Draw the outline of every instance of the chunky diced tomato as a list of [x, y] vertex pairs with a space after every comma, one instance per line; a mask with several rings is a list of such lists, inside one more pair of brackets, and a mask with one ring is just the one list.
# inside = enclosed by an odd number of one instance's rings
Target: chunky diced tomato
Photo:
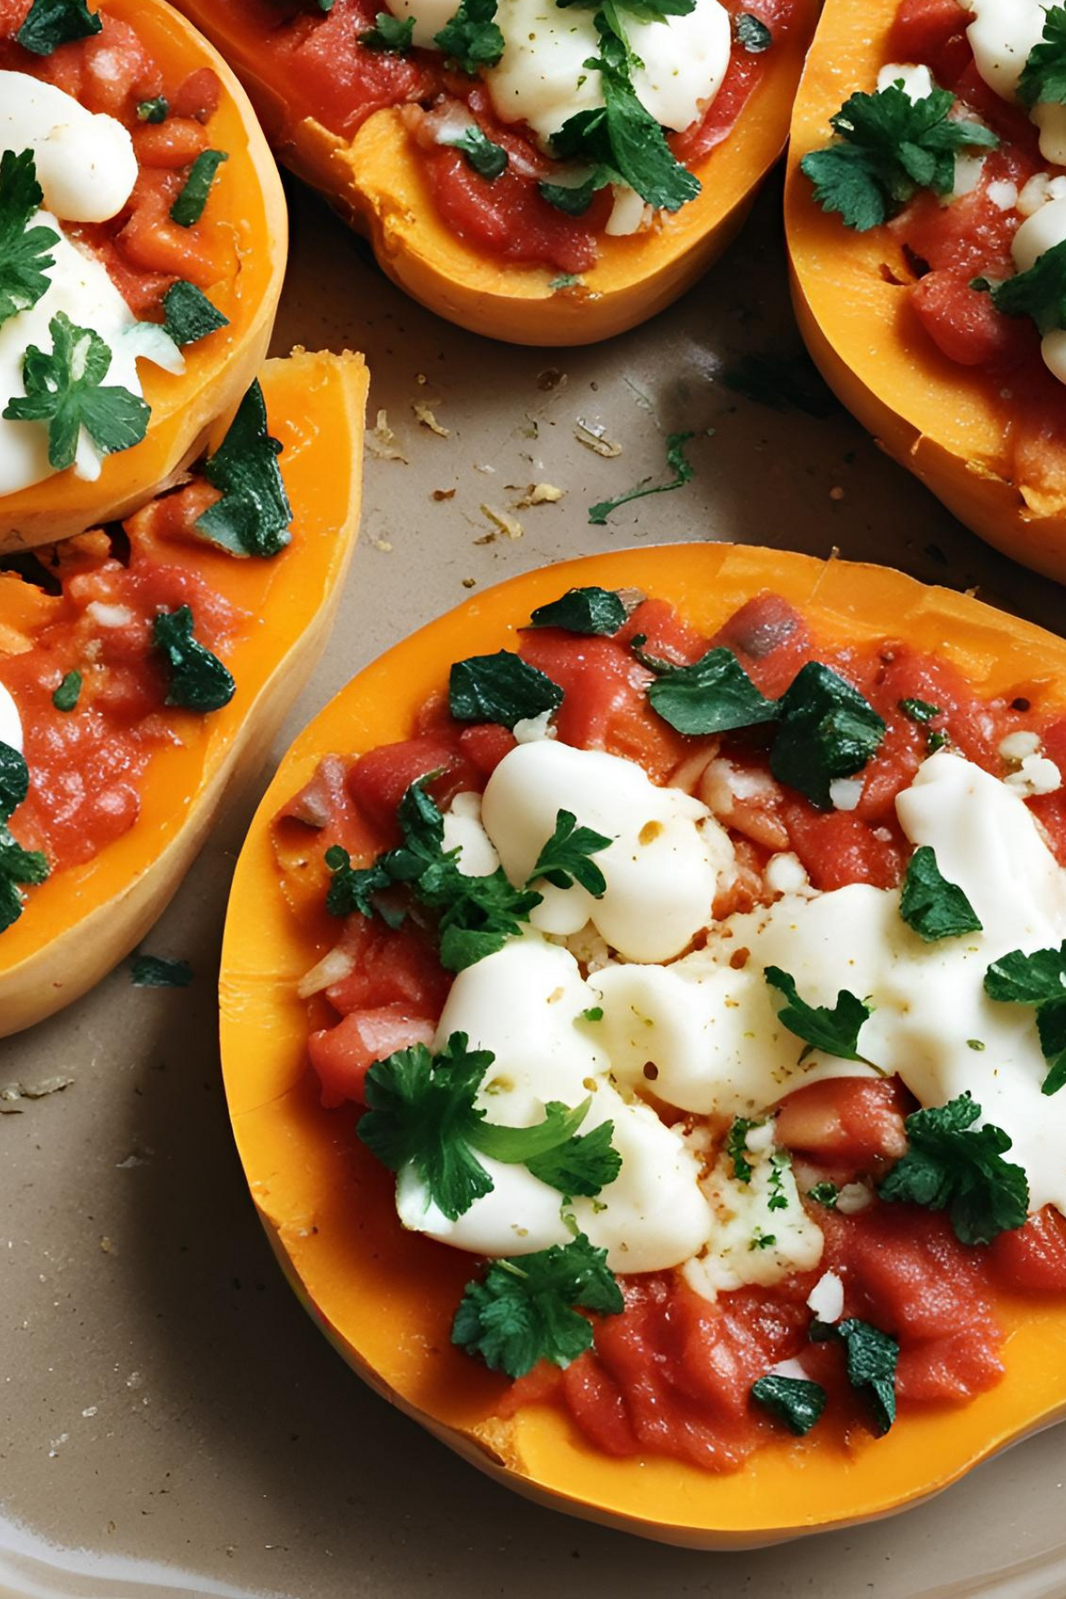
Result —
[[452, 978], [440, 965], [435, 940], [415, 926], [392, 929], [354, 914], [346, 925], [345, 947], [355, 962], [350, 975], [328, 988], [326, 997], [341, 1015], [367, 1007], [401, 1004], [421, 1016], [437, 1017], [442, 1010]]
[[990, 294], [971, 288], [972, 275], [965, 271], [944, 270], [930, 272], [915, 285], [907, 301], [927, 334], [948, 358], [962, 365], [981, 366], [1000, 372], [1008, 371], [1034, 354], [1037, 336], [1034, 326], [1026, 319], [1007, 317], [996, 309]]
[[807, 871], [814, 886], [824, 892], [854, 883], [869, 883], [881, 889], [896, 886], [902, 874], [904, 855], [899, 833], [886, 827], [873, 828], [852, 812], [817, 812], [804, 802], [792, 801], [785, 805], [785, 818], [793, 848]]
[[764, 592], [746, 603], [720, 628], [711, 641], [712, 647], [728, 647], [736, 654], [741, 664], [765, 696], [776, 699], [784, 692], [801, 667], [812, 655], [811, 637], [806, 624], [795, 608], [778, 595]]
[[676, 664], [692, 664], [708, 650], [708, 640], [699, 632], [684, 621], [674, 606], [660, 599], [647, 598], [637, 606], [627, 621], [614, 637], [619, 644], [630, 645], [635, 638], [643, 637], [642, 651], [650, 657]]
[[464, 728], [459, 737], [459, 747], [462, 755], [474, 765], [486, 779], [499, 763], [517, 745], [514, 735], [506, 728], [497, 724], [478, 724]]
[[886, 60], [904, 63], [922, 63], [930, 66], [937, 83], [950, 88], [973, 58], [965, 30], [969, 19], [956, 0], [902, 0], [890, 29]]
[[349, 1013], [334, 1027], [313, 1032], [308, 1039], [308, 1053], [311, 1064], [321, 1080], [321, 1102], [325, 1108], [334, 1108], [348, 1101], [362, 1102], [366, 1074], [372, 1064], [398, 1050], [432, 1042], [436, 1024], [427, 1018], [413, 1014], [408, 1006], [397, 1003]]
[[347, 775], [349, 791], [369, 823], [388, 841], [398, 841], [397, 809], [406, 791], [415, 781], [432, 773], [441, 774], [425, 786], [439, 805], [445, 805], [452, 795], [464, 789], [480, 790], [484, 785], [483, 777], [474, 764], [461, 753], [457, 734], [449, 738], [442, 734], [421, 736], [395, 744], [380, 746], [357, 759]]
[[899, 1158], [908, 1146], [902, 1119], [914, 1105], [898, 1078], [872, 1080], [858, 1077], [832, 1079], [809, 1084], [790, 1093], [782, 1101], [775, 1125], [775, 1141], [782, 1146], [802, 1153], [831, 1166], [846, 1165], [858, 1172], [868, 1171], [878, 1160]]
[[1032, 1292], [1066, 1292], [1066, 1220], [1058, 1210], [1048, 1206], [1029, 1218], [1022, 1228], [1001, 1233], [988, 1248], [993, 1279], [1007, 1290]]

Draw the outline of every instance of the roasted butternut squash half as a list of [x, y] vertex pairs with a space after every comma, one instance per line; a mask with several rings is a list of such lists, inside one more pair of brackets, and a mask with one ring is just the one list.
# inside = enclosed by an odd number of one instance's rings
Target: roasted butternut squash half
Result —
[[0, 1036], [22, 1029], [80, 996], [136, 945], [177, 889], [226, 797], [254, 773], [326, 640], [357, 534], [366, 374], [361, 356], [299, 353], [268, 362], [228, 430], [216, 423], [205, 460], [180, 490], [153, 501], [125, 521], [31, 553], [0, 558], [0, 968]]
[[208, 34], [244, 81], [280, 160], [321, 192], [371, 242], [380, 265], [398, 285], [441, 316], [478, 333], [531, 346], [584, 344], [609, 337], [654, 315], [691, 285], [732, 239], [783, 145], [791, 103], [817, 12], [816, 0], [685, 0], [612, 12], [581, 5], [546, 17], [524, 0], [475, 7], [477, 18], [449, 0], [415, 10], [399, 0], [390, 13], [362, 0], [338, 0], [327, 13], [306, 4], [277, 7], [262, 0], [181, 0], [180, 9]]
[[392, 649], [348, 685], [296, 740], [263, 800], [239, 858], [226, 923], [220, 985], [223, 1072], [237, 1147], [266, 1232], [301, 1301], [357, 1374], [477, 1467], [541, 1503], [662, 1541], [702, 1548], [747, 1547], [878, 1517], [929, 1497], [989, 1455], [1066, 1413], [1066, 1148], [1057, 1001], [1066, 905], [1066, 644], [989, 606], [884, 569], [753, 548], [690, 544], [597, 556], [524, 574], [470, 601]]
[[1058, 580], [1066, 578], [1066, 403], [1062, 321], [1053, 290], [1066, 240], [1066, 145], [1047, 83], [1049, 15], [1043, 6], [982, 0], [965, 10], [950, 0], [875, 0], [861, 7], [827, 0], [794, 108], [786, 196], [786, 221], [796, 312], [811, 354], [838, 395], [892, 456], [917, 475], [966, 525], [1006, 554]]
[[170, 483], [200, 454], [216, 418], [231, 419], [266, 356], [285, 267], [288, 222], [278, 172], [243, 88], [214, 48], [163, 0], [110, 0], [58, 7], [43, 0], [11, 0], [0, 9], [0, 201], [5, 260], [0, 269], [0, 550], [26, 548], [123, 517]]

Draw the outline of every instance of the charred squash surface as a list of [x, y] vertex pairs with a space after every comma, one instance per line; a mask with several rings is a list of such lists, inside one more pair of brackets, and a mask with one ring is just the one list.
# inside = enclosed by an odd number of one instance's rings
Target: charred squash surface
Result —
[[505, 1421], [495, 1414], [507, 1384], [450, 1344], [450, 1323], [470, 1270], [470, 1258], [403, 1230], [395, 1215], [391, 1176], [356, 1139], [347, 1112], [322, 1109], [317, 1079], [306, 1062], [307, 1014], [296, 984], [329, 946], [329, 931], [296, 920], [281, 892], [271, 836], [271, 818], [310, 780], [323, 754], [359, 752], [409, 736], [415, 715], [458, 658], [515, 647], [531, 611], [573, 586], [633, 587], [671, 600], [690, 624], [709, 636], [744, 602], [768, 587], [801, 610], [824, 645], [867, 643], [893, 633], [915, 648], [948, 658], [984, 696], [1038, 680], [1052, 699], [1066, 678], [1066, 643], [970, 598], [922, 584], [891, 570], [755, 548], [675, 545], [592, 557], [520, 576], [459, 607], [391, 650], [343, 689], [293, 745], [257, 812], [238, 863], [226, 925], [221, 978], [221, 1043], [230, 1114], [245, 1173], [268, 1237], [299, 1298], [341, 1354], [372, 1387], [493, 1478], [547, 1505], [662, 1541], [707, 1550], [752, 1547], [897, 1512], [944, 1488], [984, 1458], [1066, 1413], [1066, 1316], [1042, 1303], [999, 1296], [995, 1308], [1007, 1337], [1006, 1377], [966, 1406], [908, 1414], [885, 1438], [843, 1442], [834, 1438], [772, 1441], [735, 1476], [718, 1476], [667, 1458], [610, 1458], [586, 1446], [561, 1411], [532, 1404]]

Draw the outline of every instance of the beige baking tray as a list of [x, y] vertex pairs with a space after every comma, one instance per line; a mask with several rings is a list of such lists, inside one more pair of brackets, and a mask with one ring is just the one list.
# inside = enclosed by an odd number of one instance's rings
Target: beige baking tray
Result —
[[[720, 1599], [963, 1599], [1062, 1599], [1066, 1594], [1066, 1429], [1047, 1432], [980, 1470], [939, 1499], [900, 1518], [755, 1554], [697, 1555], [643, 1543], [539, 1509], [487, 1481], [362, 1387], [302, 1314], [261, 1237], [231, 1143], [218, 1067], [214, 981], [228, 879], [255, 794], [224, 820], [145, 949], [192, 960], [196, 979], [188, 991], [133, 989], [126, 966], [52, 1023], [0, 1045], [0, 1086], [70, 1084], [41, 1098], [1, 1099], [0, 1170], [0, 1595], [41, 1599], [280, 1595], [288, 1599], [520, 1599], [713, 1595]], [[543, 562], [644, 541], [731, 539], [890, 562], [924, 579], [979, 589], [983, 597], [1061, 631], [1064, 593], [981, 547], [835, 408], [802, 361], [787, 302], [777, 191], [769, 193], [735, 248], [685, 300], [649, 326], [605, 346], [562, 352], [495, 347], [444, 325], [403, 298], [371, 266], [363, 249], [315, 202], [293, 192], [294, 250], [276, 344], [363, 348], [372, 366], [371, 418], [387, 413], [372, 442], [363, 533], [330, 650], [279, 740], [277, 752], [350, 675], [402, 635], [484, 585]], [[604, 529], [588, 526], [587, 506], [663, 472], [665, 434], [692, 429], [693, 482], [621, 509]], [[565, 491], [558, 501], [516, 508], [534, 483]]]

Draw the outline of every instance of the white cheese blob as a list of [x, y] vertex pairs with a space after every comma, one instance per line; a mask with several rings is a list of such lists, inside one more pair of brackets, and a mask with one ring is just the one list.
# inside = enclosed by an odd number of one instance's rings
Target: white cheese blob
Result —
[[[1032, 49], [1042, 41], [1049, 0], [969, 0], [965, 7], [975, 16], [967, 30], [978, 72], [987, 85], [1006, 100], [1015, 102], [1020, 78]], [[1044, 158], [1059, 165], [1066, 164], [1066, 106], [1055, 103], [1037, 104], [1031, 111], [1032, 120], [1040, 130], [1040, 149]]]
[[[1012, 240], [1012, 257], [1019, 273], [1029, 270], [1048, 250], [1066, 240], [1066, 197], [1049, 199], [1036, 210], [1020, 225]], [[1041, 341], [1041, 354], [1046, 366], [1060, 382], [1066, 383], [1066, 330], [1056, 329], [1044, 335]]]
[[15, 71], [0, 71], [0, 149], [33, 150], [45, 207], [67, 222], [101, 223], [116, 215], [128, 201], [139, 172], [130, 132], [118, 121], [105, 113], [93, 114], [60, 88]]
[[704, 1181], [703, 1188], [714, 1214], [714, 1229], [707, 1250], [685, 1268], [690, 1284], [706, 1298], [750, 1284], [770, 1285], [789, 1273], [808, 1271], [819, 1265], [825, 1244], [821, 1230], [804, 1210], [790, 1166], [767, 1156], [753, 1161], [750, 1180], [744, 1182], [735, 1176], [732, 1158], [723, 1155]]
[[912, 103], [929, 97], [933, 93], [934, 85], [930, 69], [922, 64], [893, 64], [889, 63], [880, 69], [877, 80], [877, 88], [880, 93], [891, 86], [899, 85]]
[[499, 867], [499, 858], [481, 822], [481, 795], [475, 792], [462, 792], [454, 796], [449, 809], [443, 815], [443, 847], [445, 851], [459, 849], [458, 868], [465, 876], [489, 876]]
[[545, 899], [531, 914], [532, 924], [545, 933], [574, 934], [591, 921], [613, 949], [631, 961], [656, 962], [676, 957], [711, 918], [711, 907], [720, 883], [732, 879], [734, 853], [727, 834], [702, 803], [677, 789], [655, 786], [637, 764], [614, 756], [544, 740], [514, 748], [494, 770], [483, 796], [482, 820], [511, 881], [522, 884], [530, 877], [543, 846], [552, 837], [560, 809], [572, 813], [579, 824], [612, 839], [610, 846], [592, 857], [605, 876], [608, 889], [598, 900], [577, 883], [564, 890], [542, 881], [536, 884]]
[[2, 682], [0, 685], [0, 743], [8, 745], [21, 753], [24, 748], [23, 727], [18, 707], [12, 695]]

